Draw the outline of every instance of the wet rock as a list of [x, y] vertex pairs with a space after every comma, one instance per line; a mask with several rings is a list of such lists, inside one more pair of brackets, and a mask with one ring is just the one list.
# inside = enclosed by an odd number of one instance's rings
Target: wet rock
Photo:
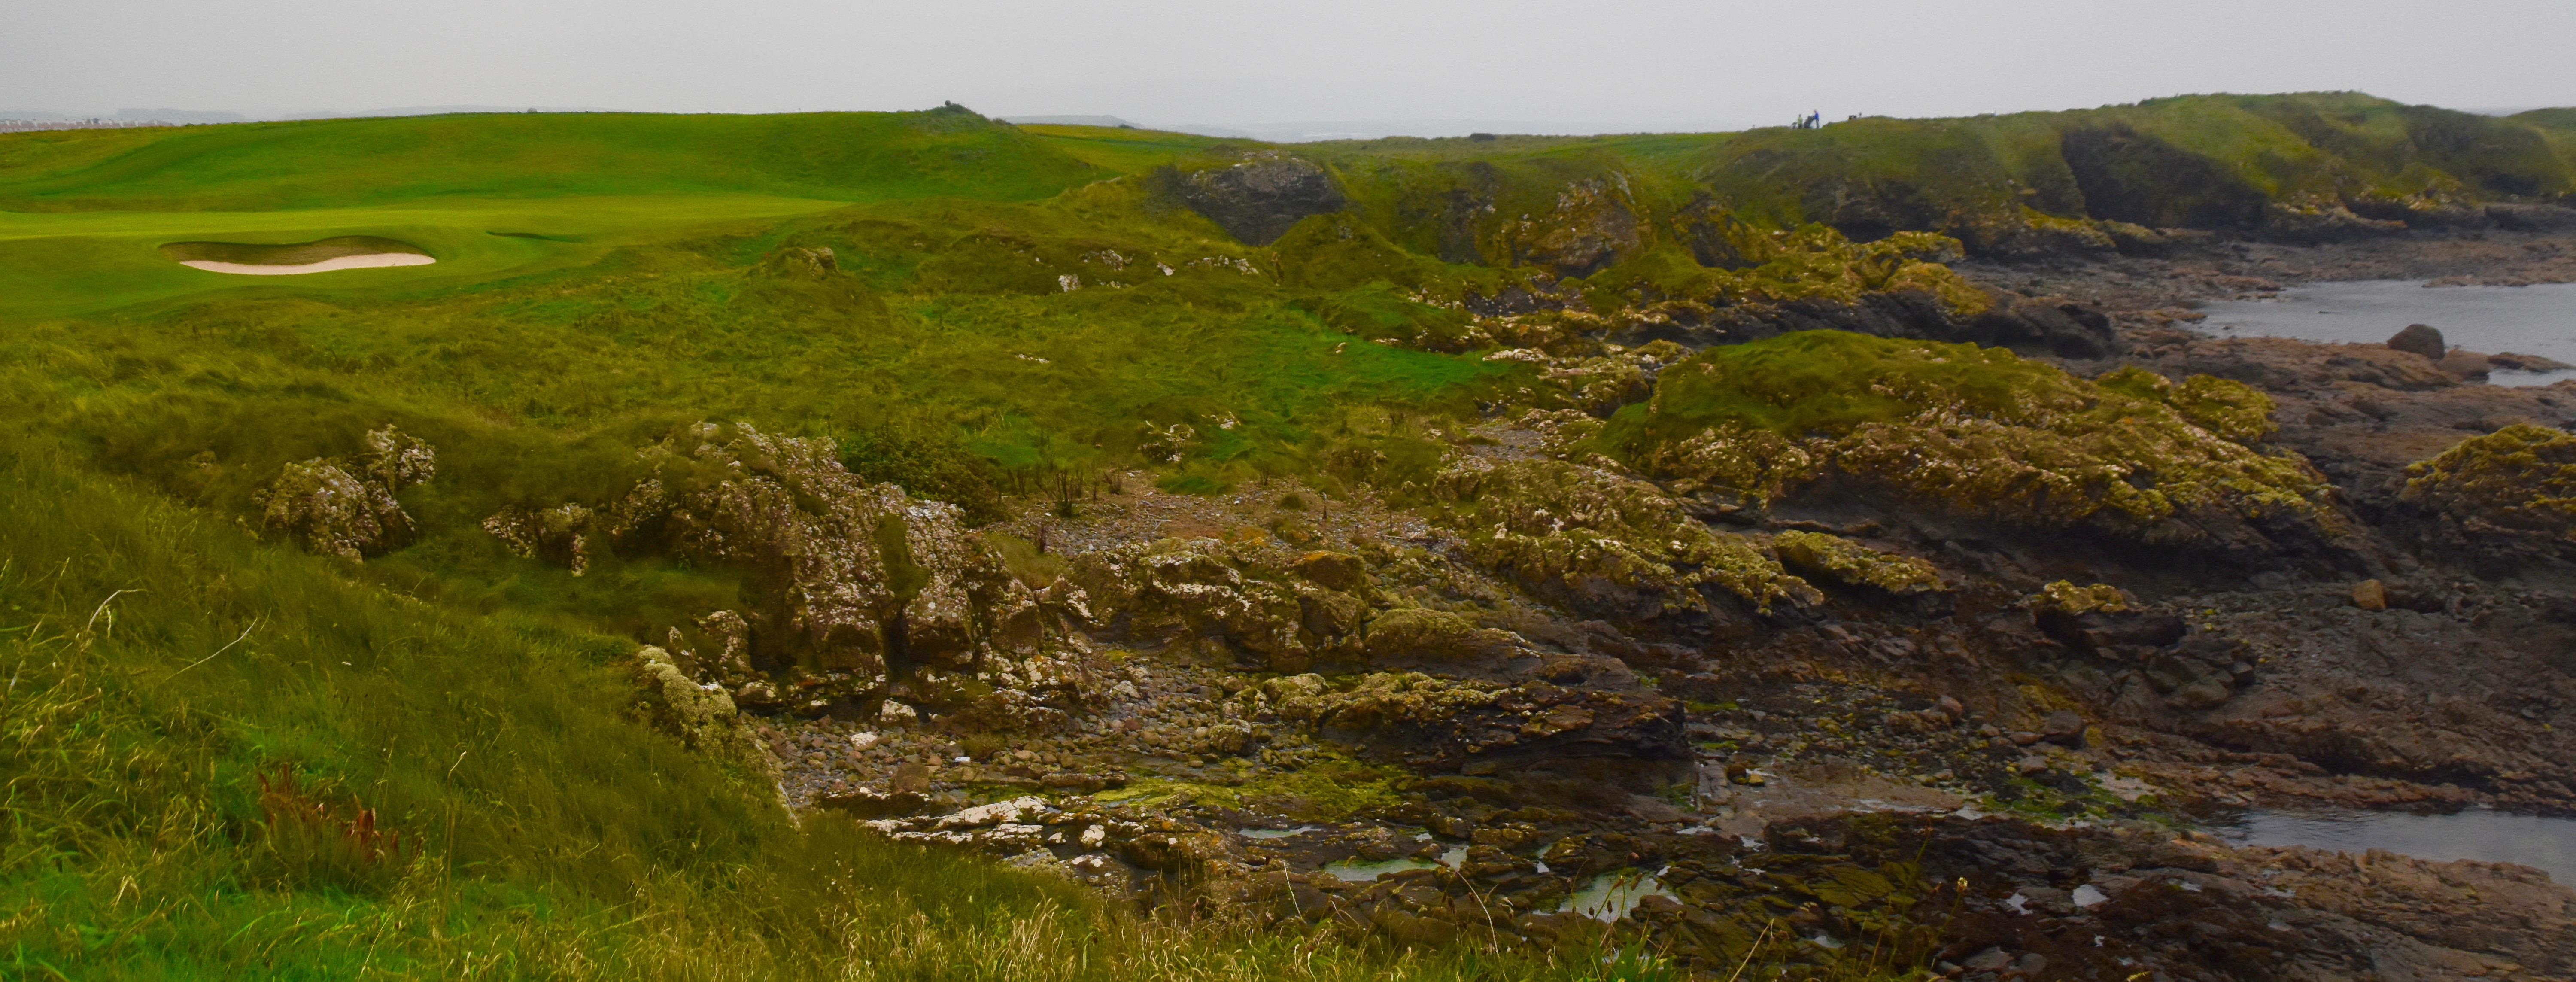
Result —
[[2411, 324], [2390, 338], [2385, 344], [2392, 349], [2415, 354], [2436, 362], [2441, 361], [2449, 350], [2446, 340], [2439, 330], [2423, 324]]

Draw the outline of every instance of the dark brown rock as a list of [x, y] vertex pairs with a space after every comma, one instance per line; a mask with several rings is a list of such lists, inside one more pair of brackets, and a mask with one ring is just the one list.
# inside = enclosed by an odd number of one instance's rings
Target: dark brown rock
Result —
[[2440, 361], [2449, 350], [2444, 337], [2439, 330], [2423, 324], [2412, 324], [2391, 337], [2386, 343], [2387, 347], [2397, 350], [2417, 354], [2431, 360]]

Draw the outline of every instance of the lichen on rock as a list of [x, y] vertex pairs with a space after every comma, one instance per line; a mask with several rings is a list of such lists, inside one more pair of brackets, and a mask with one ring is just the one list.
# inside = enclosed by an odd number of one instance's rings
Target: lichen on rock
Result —
[[2106, 584], [2079, 586], [2068, 580], [2057, 580], [2046, 584], [2040, 592], [2024, 600], [2024, 604], [2032, 610], [2072, 617], [2093, 613], [2122, 613], [2133, 609], [2126, 594], [2117, 587]]
[[986, 541], [965, 528], [959, 509], [946, 503], [914, 500], [893, 484], [871, 484], [844, 470], [832, 441], [766, 435], [747, 424], [698, 423], [639, 451], [650, 474], [609, 510], [608, 534], [626, 548], [744, 571], [756, 601], [738, 616], [719, 611], [698, 624], [720, 651], [700, 660], [700, 671], [734, 686], [746, 667], [761, 677], [739, 683], [744, 694], [770, 693], [793, 710], [819, 712], [838, 704], [879, 700], [899, 681], [914, 701], [943, 710], [983, 712], [995, 727], [1060, 725], [1071, 711], [1100, 696], [1099, 666], [1077, 636], [1044, 624], [1086, 609], [1073, 586], [1034, 591], [1014, 577]]
[[780, 775], [780, 764], [767, 745], [750, 731], [732, 698], [719, 686], [705, 686], [690, 679], [664, 648], [643, 645], [634, 655], [634, 668], [645, 695], [643, 707], [651, 720], [698, 751], [741, 765], [760, 777], [763, 783], [775, 783]]
[[590, 563], [589, 535], [593, 517], [592, 510], [575, 502], [542, 509], [513, 505], [483, 520], [481, 527], [503, 543], [512, 554], [521, 558], [542, 560], [564, 566], [576, 577], [585, 575]]
[[1573, 463], [1547, 460], [1496, 461], [1462, 456], [1435, 477], [1427, 512], [1459, 533], [1462, 547], [1473, 559], [1539, 593], [1649, 621], [1665, 610], [1702, 614], [1709, 612], [1707, 588], [1715, 588], [1763, 611], [1781, 601], [1807, 606], [1822, 599], [1812, 586], [1788, 572], [1753, 539], [1714, 530], [1690, 517], [1679, 503], [1648, 482]]
[[409, 542], [415, 530], [413, 521], [394, 496], [397, 491], [432, 479], [436, 470], [434, 448], [390, 425], [364, 434], [366, 450], [355, 464], [336, 458], [316, 458], [286, 465], [277, 479], [254, 496], [265, 527], [284, 532], [312, 551], [356, 561]]

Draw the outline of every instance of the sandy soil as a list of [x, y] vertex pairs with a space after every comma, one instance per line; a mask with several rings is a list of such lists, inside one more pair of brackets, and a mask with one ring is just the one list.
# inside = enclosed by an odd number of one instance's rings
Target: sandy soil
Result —
[[213, 272], [248, 275], [289, 275], [324, 272], [348, 269], [426, 265], [436, 262], [431, 256], [409, 253], [381, 253], [337, 257], [312, 263], [280, 265], [233, 263], [208, 260], [183, 261], [182, 265]]

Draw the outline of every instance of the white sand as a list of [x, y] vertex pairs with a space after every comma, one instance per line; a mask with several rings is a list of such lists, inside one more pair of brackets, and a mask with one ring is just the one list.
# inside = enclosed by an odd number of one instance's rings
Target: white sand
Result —
[[347, 269], [425, 265], [436, 262], [431, 256], [409, 253], [383, 253], [345, 256], [305, 264], [283, 265], [246, 264], [206, 260], [184, 261], [182, 265], [213, 272], [249, 275], [287, 275], [313, 273]]

